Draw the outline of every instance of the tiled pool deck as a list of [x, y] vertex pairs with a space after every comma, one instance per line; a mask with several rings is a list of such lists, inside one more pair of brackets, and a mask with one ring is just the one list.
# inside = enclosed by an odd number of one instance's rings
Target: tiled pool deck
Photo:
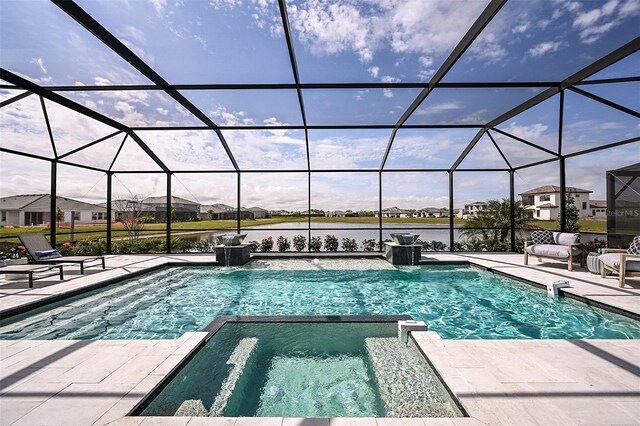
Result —
[[[190, 418], [186, 417], [162, 418], [124, 417], [186, 357], [203, 341], [206, 333], [187, 333], [176, 341], [0, 341], [0, 425], [57, 424], [106, 424], [114, 421], [118, 424], [233, 425], [408, 425], [496, 424], [501, 425], [540, 424], [640, 424], [640, 341], [634, 340], [442, 340], [433, 332], [414, 333], [416, 341], [450, 388], [457, 396], [471, 417], [455, 419], [390, 419]], [[566, 265], [549, 263], [522, 266], [522, 255], [510, 254], [424, 254], [423, 261], [468, 261], [483, 267], [539, 283], [568, 278], [571, 286], [568, 292], [640, 315], [640, 279], [629, 279], [625, 289], [617, 288], [617, 278], [604, 279], [582, 270], [566, 272]], [[15, 281], [0, 284], [0, 312], [114, 279], [169, 263], [189, 263], [212, 262], [216, 258], [205, 255], [131, 255], [107, 257], [107, 270], [89, 269], [89, 275], [80, 276], [70, 267], [65, 283], [48, 278], [36, 281], [34, 289], [28, 289], [25, 282]]]

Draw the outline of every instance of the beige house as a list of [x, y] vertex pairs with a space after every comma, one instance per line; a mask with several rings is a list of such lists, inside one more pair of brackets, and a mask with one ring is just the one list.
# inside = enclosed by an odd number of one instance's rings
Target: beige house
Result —
[[445, 208], [440, 208], [430, 207], [432, 208], [427, 207], [416, 211], [416, 217], [423, 218], [430, 218], [449, 217], [449, 210]]
[[488, 209], [489, 203], [484, 201], [479, 201], [481, 202], [476, 202], [464, 205], [464, 208], [459, 210], [455, 217], [462, 219], [467, 219], [470, 217], [476, 216], [480, 212]]
[[383, 218], [409, 218], [413, 217], [413, 215], [411, 211], [403, 209], [401, 209], [397, 207], [392, 207], [387, 209], [383, 209], [381, 213]]
[[606, 219], [607, 217], [606, 211], [607, 211], [607, 200], [590, 200], [590, 216], [597, 219]]
[[[558, 220], [560, 212], [560, 187], [553, 185], [546, 185], [526, 191], [520, 194], [523, 206], [529, 213], [532, 218], [540, 220], [549, 220], [553, 221]], [[580, 218], [585, 218], [591, 216], [590, 200], [589, 199], [591, 191], [574, 187], [566, 187], [566, 193], [574, 199], [575, 205], [579, 210]]]

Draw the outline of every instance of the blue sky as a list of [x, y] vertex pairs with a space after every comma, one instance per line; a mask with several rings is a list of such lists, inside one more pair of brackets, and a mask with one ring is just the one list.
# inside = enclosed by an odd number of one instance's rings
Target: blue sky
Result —
[[[428, 82], [488, 2], [484, 1], [304, 0], [286, 2], [302, 83], [349, 82]], [[138, 0], [82, 1], [78, 3], [170, 83], [290, 83], [294, 82], [276, 1], [270, 0], [220, 0], [198, 1]], [[575, 1], [559, 0], [532, 1], [510, 0], [444, 78], [444, 82], [559, 81], [639, 35], [640, 0]], [[146, 84], [150, 82], [50, 2], [9, 0], [2, 3], [0, 43], [2, 66], [41, 85]], [[303, 90], [309, 125], [394, 124], [421, 90], [417, 89]], [[300, 125], [302, 121], [295, 90], [182, 91], [187, 98], [219, 125]], [[544, 89], [437, 89], [433, 91], [406, 123], [411, 124], [484, 124]], [[129, 126], [185, 126], [202, 124], [163, 91], [61, 92], [65, 96]], [[639, 120], [575, 93], [565, 92], [564, 154], [640, 135]], [[313, 130], [309, 132], [310, 167], [323, 169], [378, 168], [391, 130]], [[306, 170], [306, 149], [302, 130], [222, 131], [242, 169]], [[400, 129], [386, 164], [390, 168], [449, 168], [475, 133], [474, 129]], [[213, 131], [147, 131], [137, 133], [171, 168], [183, 170], [211, 169], [231, 171], [232, 167]], [[1, 109], [0, 145], [49, 157], [53, 155], [37, 97], [31, 96]], [[377, 175], [313, 175], [312, 203], [315, 208], [377, 208]], [[257, 204], [272, 208], [307, 208], [306, 173], [271, 176], [248, 175], [242, 182], [243, 204]], [[447, 205], [446, 181], [433, 174], [388, 174], [383, 185], [386, 206], [424, 207]], [[593, 198], [605, 198], [604, 171], [626, 165], [640, 157], [640, 142], [613, 150], [569, 161], [571, 184], [594, 190]], [[559, 95], [499, 125], [499, 129], [557, 151]], [[113, 129], [47, 101], [58, 155], [110, 133]], [[505, 196], [506, 173], [462, 174], [456, 180], [456, 204]], [[42, 183], [29, 183], [20, 159], [2, 153], [1, 195], [46, 191], [48, 166], [35, 161], [29, 170], [42, 177]], [[183, 175], [173, 188], [198, 201], [234, 200], [237, 183], [233, 174], [217, 175], [215, 187], [197, 175]], [[104, 197], [104, 179], [90, 171], [86, 178], [73, 178], [73, 170], [60, 175], [66, 195], [96, 200]], [[636, 110], [640, 109], [638, 82], [586, 86], [582, 89]], [[494, 138], [513, 166], [550, 158], [548, 154], [494, 132]], [[98, 167], [108, 167], [123, 138], [120, 134], [68, 159]], [[461, 166], [501, 168], [505, 163], [486, 135]], [[127, 140], [115, 170], [158, 170], [134, 142]], [[640, 53], [636, 53], [590, 78], [612, 78], [639, 75]], [[163, 178], [147, 175], [123, 180], [123, 187], [147, 195], [164, 193]], [[558, 184], [555, 164], [527, 170], [517, 185]], [[20, 91], [0, 90], [2, 101]]]

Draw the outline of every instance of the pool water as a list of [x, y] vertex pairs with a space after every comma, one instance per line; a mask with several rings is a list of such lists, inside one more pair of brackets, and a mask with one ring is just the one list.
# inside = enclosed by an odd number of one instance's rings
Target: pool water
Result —
[[[463, 415], [434, 372], [415, 346], [402, 344], [396, 337], [396, 323], [226, 323], [140, 412], [143, 416], [308, 417], [454, 417]], [[393, 363], [400, 359], [402, 369]]]
[[186, 331], [199, 331], [219, 315], [391, 315], [406, 314], [425, 322], [445, 339], [509, 339], [514, 338], [553, 339], [621, 339], [640, 338], [640, 322], [563, 297], [548, 298], [542, 289], [469, 266], [422, 266], [381, 270], [311, 270], [229, 269], [214, 267], [172, 267], [145, 274], [42, 309], [0, 322], [0, 339], [176, 339]]

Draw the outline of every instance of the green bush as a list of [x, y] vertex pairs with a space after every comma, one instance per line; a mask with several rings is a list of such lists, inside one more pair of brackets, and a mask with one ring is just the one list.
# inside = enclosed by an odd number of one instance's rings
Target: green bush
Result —
[[364, 251], [371, 252], [375, 251], [376, 247], [376, 240], [374, 239], [364, 239], [362, 243]]
[[311, 251], [318, 252], [321, 250], [322, 246], [322, 241], [320, 237], [312, 237], [309, 242], [309, 248]]
[[347, 238], [343, 238], [341, 243], [342, 247], [343, 250], [347, 252], [352, 252], [357, 251], [358, 247], [358, 245], [354, 239]]
[[306, 243], [306, 239], [303, 235], [299, 235], [293, 238], [293, 246], [297, 252], [300, 252], [305, 249]]
[[259, 243], [256, 241], [249, 241], [248, 243], [251, 252], [256, 252], [258, 251], [260, 247], [260, 243]]
[[277, 240], [277, 245], [279, 253], [280, 252], [286, 252], [291, 247], [291, 243], [289, 242], [288, 238], [281, 236], [279, 236]]
[[264, 252], [270, 252], [273, 248], [274, 243], [272, 238], [270, 235], [269, 237], [262, 240], [260, 246], [261, 251]]
[[333, 252], [337, 251], [339, 243], [338, 244], [338, 239], [333, 235], [329, 235], [327, 234], [324, 239], [324, 244], [326, 252], [327, 251]]

